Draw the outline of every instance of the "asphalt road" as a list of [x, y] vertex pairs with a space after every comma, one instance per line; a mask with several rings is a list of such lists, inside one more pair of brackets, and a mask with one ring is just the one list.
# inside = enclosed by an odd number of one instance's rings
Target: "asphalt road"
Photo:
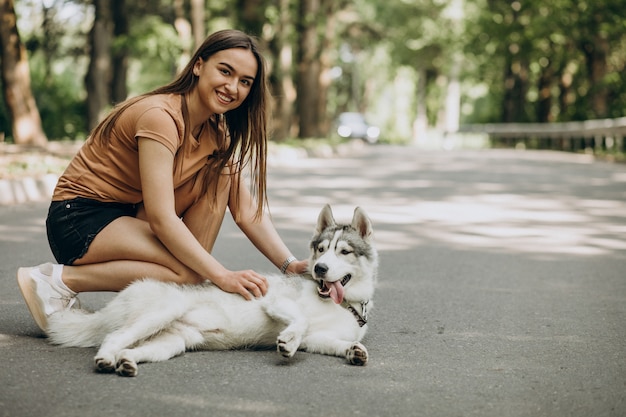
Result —
[[[510, 150], [440, 152], [372, 145], [351, 157], [274, 162], [269, 179], [270, 198], [275, 224], [296, 255], [304, 258], [317, 215], [324, 203], [331, 203], [338, 219], [349, 220], [354, 206], [364, 207], [373, 221], [381, 260], [379, 284], [365, 341], [371, 357], [366, 367], [352, 367], [339, 358], [299, 353], [289, 362], [270, 351], [192, 352], [164, 363], [142, 365], [136, 379], [98, 374], [92, 371], [93, 349], [63, 349], [48, 344], [33, 322], [21, 298], [15, 280], [16, 268], [51, 260], [43, 227], [47, 203], [30, 203], [0, 208], [0, 416], [188, 416], [500, 416], [626, 416], [626, 166], [592, 161], [591, 157], [551, 152], [518, 152]], [[228, 267], [273, 270], [228, 220], [218, 242], [215, 256]], [[81, 301], [89, 308], [100, 308], [112, 295], [81, 294]]]

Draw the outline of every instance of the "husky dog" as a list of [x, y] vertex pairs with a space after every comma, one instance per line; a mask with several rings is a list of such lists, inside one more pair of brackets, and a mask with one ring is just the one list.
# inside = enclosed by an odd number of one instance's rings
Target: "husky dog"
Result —
[[242, 348], [275, 348], [284, 357], [292, 357], [298, 350], [346, 358], [352, 365], [366, 365], [368, 358], [367, 350], [360, 342], [367, 331], [367, 316], [372, 304], [378, 264], [377, 254], [372, 241], [372, 225], [364, 211], [357, 207], [350, 225], [338, 225], [335, 221], [330, 206], [326, 205], [319, 215], [315, 233], [310, 244], [309, 275], [267, 275], [269, 289], [264, 297], [247, 301], [238, 294], [227, 293], [210, 283], [199, 285], [180, 285], [145, 279], [135, 282], [122, 291], [102, 309], [93, 313], [80, 310], [64, 310], [50, 316], [47, 331], [51, 343], [69, 347], [100, 347], [95, 357], [95, 369], [99, 372], [115, 372], [122, 376], [137, 376], [138, 363], [164, 361], [190, 350], [222, 350]]

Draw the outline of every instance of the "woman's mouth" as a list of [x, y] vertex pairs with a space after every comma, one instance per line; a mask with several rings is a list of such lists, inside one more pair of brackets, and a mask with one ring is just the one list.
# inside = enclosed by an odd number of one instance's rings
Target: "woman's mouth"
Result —
[[225, 94], [218, 91], [217, 94], [216, 93], [218, 99], [222, 104], [227, 105], [233, 102], [234, 100], [235, 99], [230, 96]]

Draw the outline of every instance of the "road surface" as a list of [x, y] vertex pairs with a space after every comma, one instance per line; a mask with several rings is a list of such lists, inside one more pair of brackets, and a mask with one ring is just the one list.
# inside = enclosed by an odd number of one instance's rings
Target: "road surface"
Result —
[[[274, 223], [297, 257], [306, 257], [317, 213], [326, 202], [332, 205], [338, 220], [349, 220], [355, 205], [363, 207], [373, 220], [381, 261], [378, 287], [365, 342], [371, 357], [366, 367], [353, 367], [338, 358], [300, 353], [288, 361], [269, 351], [192, 352], [164, 363], [142, 365], [136, 379], [92, 372], [93, 349], [62, 349], [48, 344], [35, 325], [23, 303], [15, 281], [16, 268], [52, 260], [44, 233], [45, 202], [0, 207], [0, 416], [153, 416], [423, 416], [427, 417], [468, 416], [625, 416], [626, 408], [626, 165], [595, 162], [589, 156], [552, 152], [522, 152], [510, 150], [426, 152], [411, 147], [370, 146], [342, 158], [282, 160], [271, 165], [268, 185]], [[231, 221], [226, 222], [213, 254], [228, 267], [273, 271], [273, 267], [252, 248]], [[100, 308], [112, 295], [101, 293], [80, 295], [84, 307]]]

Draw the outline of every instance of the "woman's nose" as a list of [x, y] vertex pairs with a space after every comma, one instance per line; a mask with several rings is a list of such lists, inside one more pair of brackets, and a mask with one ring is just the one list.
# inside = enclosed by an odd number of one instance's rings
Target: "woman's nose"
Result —
[[237, 91], [237, 86], [238, 80], [234, 78], [230, 80], [226, 83], [227, 92], [228, 91], [229, 93], [233, 93]]

